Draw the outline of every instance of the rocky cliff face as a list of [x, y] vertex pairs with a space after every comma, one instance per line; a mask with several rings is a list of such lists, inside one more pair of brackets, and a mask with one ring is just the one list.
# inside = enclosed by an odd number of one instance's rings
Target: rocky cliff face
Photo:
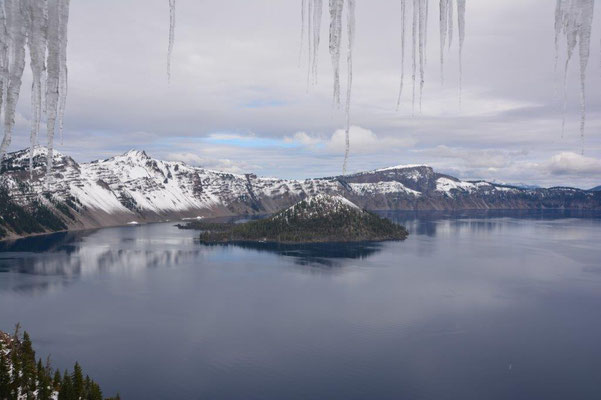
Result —
[[[0, 167], [0, 191], [5, 194], [4, 205], [0, 204], [0, 235], [10, 236], [56, 230], [63, 225], [71, 229], [77, 229], [125, 224], [131, 222], [150, 222], [199, 217], [273, 213], [289, 206], [306, 197], [321, 194], [343, 196], [363, 208], [377, 210], [515, 209], [554, 208], [601, 209], [601, 193], [570, 188], [528, 189], [499, 185], [483, 181], [469, 182], [435, 172], [432, 168], [423, 165], [399, 166], [340, 177], [299, 180], [289, 180], [256, 177], [252, 174], [233, 174], [193, 167], [180, 162], [170, 162], [153, 159], [144, 152], [134, 150], [109, 159], [80, 164], [64, 154], [56, 153], [50, 184], [45, 181], [45, 147], [35, 148], [33, 174], [29, 170], [29, 150], [23, 150], [7, 154]], [[4, 209], [16, 210], [33, 217], [41, 208], [56, 217], [57, 221], [44, 222], [32, 232], [18, 232], [19, 216], [7, 222]]]

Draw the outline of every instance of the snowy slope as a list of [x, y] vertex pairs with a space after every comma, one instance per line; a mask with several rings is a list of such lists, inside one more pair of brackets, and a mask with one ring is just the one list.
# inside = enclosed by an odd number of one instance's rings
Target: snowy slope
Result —
[[274, 218], [282, 218], [287, 220], [291, 218], [298, 219], [310, 219], [325, 216], [346, 210], [361, 213], [364, 211], [355, 204], [342, 196], [334, 195], [319, 194], [317, 195], [308, 197], [284, 210], [277, 214]]
[[68, 156], [55, 152], [51, 181], [45, 180], [46, 148], [39, 147], [34, 150], [33, 174], [29, 170], [29, 149], [7, 154], [1, 165], [0, 189], [8, 191], [11, 201], [26, 209], [35, 202], [42, 203], [62, 219], [70, 229], [200, 217], [275, 213], [305, 198], [325, 194], [347, 199], [364, 209], [411, 209], [522, 208], [601, 208], [601, 193], [568, 188], [540, 189], [526, 189], [480, 181], [464, 181], [438, 173], [426, 165], [403, 165], [339, 177], [297, 180], [258, 177], [253, 174], [233, 174], [172, 162], [153, 159], [143, 151], [132, 150], [108, 159], [79, 164]]

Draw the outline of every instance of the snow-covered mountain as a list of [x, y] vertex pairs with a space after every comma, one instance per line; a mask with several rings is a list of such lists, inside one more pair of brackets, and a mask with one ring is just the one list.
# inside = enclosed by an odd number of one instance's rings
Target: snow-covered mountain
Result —
[[360, 214], [364, 212], [361, 208], [347, 199], [339, 195], [316, 194], [318, 195], [310, 196], [279, 212], [272, 218], [287, 220], [307, 220], [315, 218], [323, 217], [342, 212], [346, 212], [346, 214]]
[[[143, 151], [132, 150], [112, 158], [85, 163], [78, 163], [68, 156], [55, 152], [54, 165], [50, 182], [45, 179], [46, 149], [38, 146], [34, 151], [32, 175], [29, 169], [29, 149], [7, 154], [0, 167], [0, 235], [26, 234], [61, 229], [61, 223], [69, 229], [73, 229], [201, 217], [274, 213], [307, 197], [322, 194], [341, 196], [366, 209], [403, 209], [407, 210], [428, 209], [539, 208], [601, 208], [601, 193], [570, 188], [526, 189], [480, 181], [463, 181], [437, 172], [425, 165], [403, 165], [345, 176], [300, 180], [290, 180], [257, 177], [253, 174], [232, 174], [187, 165], [181, 162], [170, 162], [153, 159]], [[27, 230], [19, 229], [21, 222], [27, 215], [41, 226]]]

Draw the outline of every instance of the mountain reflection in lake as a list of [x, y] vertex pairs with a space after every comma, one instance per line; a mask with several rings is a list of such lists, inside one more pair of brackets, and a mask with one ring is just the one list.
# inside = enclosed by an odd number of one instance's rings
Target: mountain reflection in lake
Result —
[[342, 243], [318, 243], [296, 244], [275, 243], [267, 242], [247, 242], [241, 241], [233, 243], [208, 245], [208, 247], [235, 247], [262, 252], [271, 253], [286, 257], [291, 257], [298, 265], [317, 267], [321, 266], [330, 267], [342, 266], [341, 259], [364, 259], [374, 254], [382, 248], [382, 243], [374, 242]]
[[597, 213], [539, 212], [383, 213], [408, 228], [411, 236], [403, 242], [292, 246], [265, 243], [207, 246], [197, 243], [198, 233], [160, 224], [53, 235], [0, 244], [0, 329], [9, 331], [17, 321], [31, 332], [41, 358], [51, 353], [57, 367], [68, 368], [77, 359], [108, 393], [120, 393], [123, 398], [300, 399], [588, 399], [601, 397], [601, 358], [599, 305], [601, 301], [601, 219]]
[[[61, 276], [67, 278], [75, 278], [79, 276], [107, 272], [114, 268], [132, 271], [140, 269], [162, 267], [173, 267], [185, 262], [198, 259], [215, 247], [231, 247], [268, 253], [291, 258], [297, 265], [316, 267], [332, 267], [341, 266], [340, 259], [362, 259], [368, 257], [378, 251], [382, 245], [374, 242], [348, 243], [282, 244], [274, 243], [247, 242], [219, 245], [201, 245], [188, 234], [160, 240], [146, 236], [147, 230], [172, 229], [170, 223], [140, 227], [129, 227], [94, 231], [62, 233], [35, 237], [9, 242], [0, 242], [0, 272], [8, 272], [35, 275]], [[18, 291], [26, 290], [27, 286], [18, 285]], [[48, 288], [47, 281], [41, 287]]]

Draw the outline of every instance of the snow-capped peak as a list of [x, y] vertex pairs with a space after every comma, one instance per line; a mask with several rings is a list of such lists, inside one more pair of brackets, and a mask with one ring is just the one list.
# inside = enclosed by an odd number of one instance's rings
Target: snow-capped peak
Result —
[[[7, 153], [5, 156], [6, 159], [11, 159], [17, 162], [21, 160], [28, 160], [30, 156], [30, 148], [24, 148], [26, 149], [19, 150], [11, 153]], [[33, 158], [40, 157], [46, 157], [49, 149], [45, 146], [38, 146], [40, 145], [34, 147], [33, 152]], [[62, 158], [67, 156], [56, 150], [53, 150], [53, 157], [56, 159]]]
[[306, 198], [300, 201], [276, 215], [274, 218], [283, 218], [288, 219], [292, 217], [297, 218], [310, 218], [332, 214], [347, 210], [361, 213], [364, 211], [355, 204], [347, 199], [339, 195], [318, 194]]
[[150, 158], [144, 150], [141, 150], [131, 149], [121, 155], [125, 157], [145, 158]]

